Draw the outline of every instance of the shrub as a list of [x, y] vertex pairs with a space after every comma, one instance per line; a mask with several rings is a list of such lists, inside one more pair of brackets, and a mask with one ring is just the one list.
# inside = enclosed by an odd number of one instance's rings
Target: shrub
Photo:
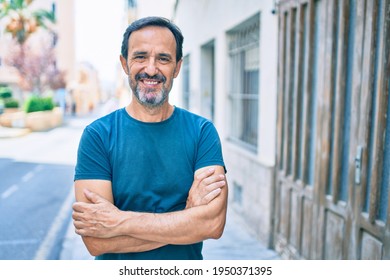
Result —
[[53, 97], [45, 97], [41, 99], [43, 100], [42, 101], [43, 111], [50, 110], [52, 110], [54, 107], [54, 102], [52, 98]]
[[49, 111], [53, 109], [54, 107], [54, 103], [52, 97], [43, 97], [31, 96], [25, 103], [25, 110], [27, 113], [41, 111]]
[[8, 98], [4, 100], [4, 107], [7, 108], [19, 108], [19, 101], [17, 99], [13, 98]]
[[4, 99], [11, 98], [12, 96], [12, 90], [8, 87], [3, 87], [5, 86], [1, 87], [0, 88], [0, 99]]

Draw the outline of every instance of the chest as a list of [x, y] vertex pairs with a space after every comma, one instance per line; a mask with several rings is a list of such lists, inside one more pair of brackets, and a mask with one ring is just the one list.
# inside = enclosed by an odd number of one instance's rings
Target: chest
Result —
[[178, 130], [154, 131], [142, 129], [137, 131], [129, 131], [126, 133], [119, 134], [112, 154], [113, 178], [113, 188], [114, 200], [117, 206], [123, 210], [159, 212], [165, 212], [177, 210], [184, 208], [188, 193], [193, 181], [194, 167], [196, 155], [196, 145], [194, 139], [184, 140], [185, 138]]

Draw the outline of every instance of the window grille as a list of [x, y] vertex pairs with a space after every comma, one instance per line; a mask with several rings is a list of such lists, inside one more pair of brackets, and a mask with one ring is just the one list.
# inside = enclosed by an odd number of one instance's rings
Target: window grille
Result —
[[259, 13], [245, 22], [228, 32], [228, 50], [230, 67], [229, 68], [229, 82], [230, 116], [231, 115], [229, 137], [230, 139], [239, 143], [252, 150], [257, 151], [258, 133], [258, 117], [259, 95], [259, 52], [260, 20]]

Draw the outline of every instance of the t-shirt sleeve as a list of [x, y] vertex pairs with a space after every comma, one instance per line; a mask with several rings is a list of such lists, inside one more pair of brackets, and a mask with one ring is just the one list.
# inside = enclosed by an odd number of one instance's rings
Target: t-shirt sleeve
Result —
[[87, 127], [84, 131], [81, 137], [78, 149], [77, 156], [77, 161], [75, 171], [75, 175], [74, 180], [91, 179], [112, 180], [112, 175], [108, 153], [107, 149], [105, 148], [104, 141], [98, 133], [93, 128]]
[[196, 159], [195, 170], [200, 168], [209, 166], [214, 165], [219, 165], [224, 167], [226, 173], [226, 169], [223, 158], [221, 142], [217, 131], [214, 125], [210, 121], [206, 121], [208, 122], [203, 123], [201, 127]]

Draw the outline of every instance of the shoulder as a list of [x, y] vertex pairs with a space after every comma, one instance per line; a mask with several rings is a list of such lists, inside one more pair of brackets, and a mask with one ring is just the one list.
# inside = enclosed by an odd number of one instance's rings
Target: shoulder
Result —
[[219, 135], [217, 130], [212, 121], [206, 118], [193, 113], [181, 108], [176, 108], [178, 109], [179, 119], [181, 119], [180, 123], [180, 127], [186, 132], [185, 135], [189, 137], [194, 139], [198, 139], [198, 141], [202, 141], [205, 139], [219, 139]]
[[113, 130], [117, 124], [118, 126], [118, 120], [120, 119], [120, 115], [123, 114], [123, 108], [121, 108], [110, 113], [93, 121], [93, 122], [88, 125], [87, 125], [85, 130], [99, 134], [103, 134], [108, 133]]
[[177, 114], [178, 114], [180, 119], [188, 124], [193, 124], [193, 125], [198, 127], [201, 128], [205, 126], [213, 126], [213, 123], [209, 120], [204, 117], [201, 116], [189, 111], [182, 108], [176, 107], [175, 106], [175, 110], [177, 110]]
[[118, 131], [120, 124], [121, 114], [123, 114], [122, 109], [118, 109], [118, 110], [97, 119], [85, 127], [81, 138], [82, 142], [90, 143], [91, 141], [94, 143], [98, 143], [102, 146], [106, 147], [106, 148], [110, 147], [111, 143]]

